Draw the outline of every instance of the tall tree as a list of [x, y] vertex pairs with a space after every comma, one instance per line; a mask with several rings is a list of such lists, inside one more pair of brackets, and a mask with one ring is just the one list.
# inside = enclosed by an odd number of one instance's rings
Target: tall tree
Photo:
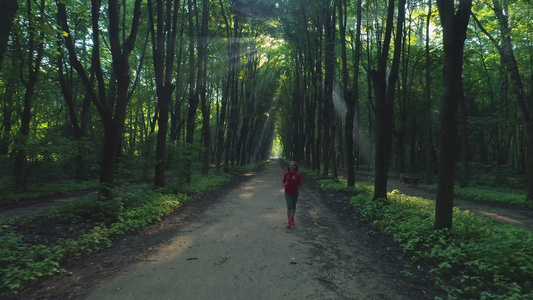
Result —
[[196, 124], [196, 117], [199, 101], [197, 90], [197, 82], [195, 77], [196, 71], [196, 61], [195, 57], [196, 47], [195, 47], [197, 35], [195, 29], [194, 14], [197, 10], [196, 1], [191, 0], [187, 0], [189, 45], [188, 46], [189, 63], [188, 80], [188, 101], [189, 107], [187, 116], [186, 135], [186, 141], [188, 149], [186, 168], [186, 181], [190, 184], [192, 173], [192, 152], [194, 140], [194, 135]]
[[528, 143], [527, 152], [527, 173], [526, 177], [527, 195], [527, 199], [533, 203], [533, 115], [532, 106], [533, 96], [526, 91], [514, 51], [514, 47], [512, 43], [512, 31], [509, 24], [509, 10], [506, 1], [500, 2], [500, 0], [493, 0], [493, 9], [498, 21], [501, 37], [501, 42], [498, 42], [484, 27], [477, 17], [473, 16], [474, 20], [480, 28], [489, 38], [498, 51], [501, 57], [501, 61], [505, 68], [509, 73], [514, 94], [517, 100], [517, 105], [520, 111], [522, 122], [525, 128], [525, 136]]
[[13, 123], [12, 121], [14, 109], [14, 96], [16, 92], [17, 88], [16, 74], [11, 73], [9, 77], [5, 78], [5, 91], [3, 95], [2, 116], [2, 123], [0, 127], [2, 128], [2, 136], [0, 140], [0, 155], [7, 156], [9, 152], [9, 146], [11, 143], [11, 131]]
[[28, 36], [27, 41], [26, 58], [22, 57], [23, 49], [17, 49], [21, 56], [20, 60], [24, 62], [27, 74], [21, 74], [25, 88], [24, 102], [22, 112], [20, 118], [20, 131], [14, 142], [16, 150], [13, 174], [14, 183], [17, 188], [24, 189], [26, 185], [27, 165], [27, 150], [26, 148], [30, 131], [30, 124], [32, 117], [32, 111], [34, 96], [44, 54], [44, 40], [45, 38], [43, 30], [39, 30], [40, 26], [45, 26], [43, 18], [45, 14], [45, 1], [43, 0], [36, 2], [38, 13], [33, 10], [33, 1], [26, 0], [26, 15], [28, 27]]
[[[355, 155], [355, 153], [359, 154], [360, 144], [359, 133], [360, 129], [359, 92], [359, 84], [360, 64], [362, 44], [361, 41], [362, 13], [362, 0], [357, 0], [356, 5], [356, 20], [355, 45], [353, 63], [354, 74], [353, 77], [353, 91], [348, 95], [349, 97], [344, 96], [347, 101], [346, 127], [345, 131], [346, 141], [346, 155], [348, 174], [347, 186], [355, 186], [355, 159], [359, 160], [358, 155]], [[356, 125], [357, 130], [355, 142], [357, 143], [356, 147], [358, 149], [354, 152], [354, 121], [356, 110], [358, 115]]]
[[18, 5], [17, 0], [0, 0], [0, 71], [2, 68], [4, 55], [7, 49], [7, 46], [13, 23], [14, 18], [18, 9]]
[[229, 167], [234, 165], [235, 159], [235, 150], [236, 144], [239, 113], [238, 93], [239, 87], [239, 71], [241, 67], [240, 58], [240, 47], [242, 32], [241, 15], [237, 8], [236, 2], [232, 11], [234, 15], [233, 22], [233, 31], [230, 48], [230, 57], [229, 61], [230, 67], [229, 82], [229, 109], [230, 113], [228, 122], [227, 135], [224, 147], [224, 151], [225, 155], [224, 160], [224, 170], [229, 172]]
[[210, 117], [211, 111], [207, 96], [207, 82], [208, 42], [209, 8], [210, 4], [209, 0], [203, 0], [202, 5], [201, 27], [200, 29], [198, 47], [198, 54], [199, 58], [198, 67], [199, 70], [198, 75], [198, 90], [200, 98], [202, 114], [202, 143], [203, 147], [202, 154], [202, 174], [207, 175], [209, 171], [209, 157], [211, 145]]
[[378, 61], [378, 69], [371, 72], [374, 88], [376, 101], [375, 106], [376, 132], [375, 185], [375, 189], [373, 199], [387, 198], [387, 184], [390, 161], [389, 157], [391, 149], [393, 120], [394, 98], [395, 85], [398, 77], [403, 27], [405, 16], [405, 0], [400, 0], [398, 4], [398, 17], [394, 45], [394, 52], [391, 70], [389, 76], [389, 82], [386, 81], [386, 74], [388, 55], [393, 27], [395, 0], [389, 0], [388, 5], [388, 13], [384, 39], [380, 54]]
[[75, 42], [72, 37], [68, 22], [65, 4], [57, 0], [58, 18], [61, 27], [64, 32], [65, 44], [68, 50], [70, 64], [78, 73], [89, 96], [99, 112], [104, 129], [104, 140], [100, 176], [101, 189], [99, 194], [105, 199], [112, 199], [111, 189], [114, 185], [114, 176], [124, 125], [128, 103], [130, 99], [130, 70], [129, 57], [134, 49], [139, 27], [141, 12], [141, 0], [135, 0], [131, 22], [129, 26], [130, 31], [127, 35], [125, 29], [120, 23], [122, 19], [120, 15], [120, 5], [118, 0], [108, 0], [107, 8], [108, 26], [107, 30], [112, 62], [112, 76], [108, 85], [102, 65], [104, 58], [101, 50], [100, 27], [101, 23], [100, 18], [104, 11], [100, 0], [92, 0], [91, 6], [92, 42], [91, 74], [87, 73], [86, 69], [77, 57]]
[[[222, 164], [222, 157], [225, 147], [224, 135], [224, 131], [226, 119], [228, 99], [229, 99], [230, 87], [232, 75], [232, 66], [229, 62], [226, 66], [225, 74], [228, 74], [223, 80], [222, 96], [220, 102], [221, 102], [220, 113], [218, 120], [216, 135], [216, 141], [215, 166], [216, 170], [219, 171]], [[232, 40], [231, 36], [232, 34], [230, 23], [227, 15], [224, 8], [223, 2], [219, 0], [222, 16], [224, 20], [226, 36], [227, 40], [227, 56], [228, 62], [231, 61], [232, 51]]]
[[335, 42], [336, 14], [335, 7], [336, 3], [329, 3], [329, 1], [325, 1], [324, 14], [325, 14], [324, 27], [324, 37], [325, 41], [324, 56], [325, 54], [324, 63], [325, 70], [324, 77], [324, 101], [322, 102], [324, 114], [323, 123], [324, 128], [323, 143], [323, 155], [324, 167], [323, 174], [327, 176], [331, 168], [336, 168], [334, 163], [335, 138], [336, 122], [334, 105], [333, 101], [333, 97], [335, 56]]
[[454, 0], [437, 0], [437, 4], [441, 21], [443, 32], [444, 56], [444, 89], [445, 89], [440, 112], [441, 118], [441, 124], [439, 146], [440, 144], [438, 166], [439, 173], [438, 180], [438, 186], [435, 215], [435, 229], [452, 228], [455, 169], [455, 162], [457, 155], [457, 151], [456, 147], [458, 134], [457, 133], [457, 113], [459, 105], [464, 99], [462, 75], [463, 67], [463, 51], [466, 38], [466, 31], [470, 16], [472, 4], [472, 0], [460, 0], [456, 12]]
[[430, 124], [431, 124], [431, 111], [432, 107], [431, 102], [431, 76], [430, 72], [431, 68], [430, 47], [430, 30], [432, 11], [432, 0], [428, 0], [428, 10], [426, 18], [426, 22], [425, 47], [425, 90], [426, 102], [425, 113], [426, 123], [429, 126], [425, 126], [425, 179], [427, 184], [432, 184], [432, 166], [433, 162], [432, 157], [433, 153], [432, 132]]
[[154, 185], [161, 187], [165, 186], [165, 172], [167, 168], [167, 159], [166, 150], [170, 103], [175, 86], [173, 79], [174, 62], [176, 54], [176, 39], [178, 28], [177, 24], [178, 18], [178, 12], [180, 1], [170, 1], [156, 0], [155, 13], [152, 0], [147, 0], [149, 15], [150, 31], [152, 39], [152, 46], [153, 62], [155, 74], [156, 90], [158, 99], [157, 108], [159, 112], [157, 140], [156, 147], [156, 159], [155, 168]]
[[[347, 63], [346, 38], [347, 2], [340, 0], [338, 5], [339, 15], [339, 35], [341, 52], [342, 78], [343, 96], [347, 109], [345, 119], [345, 151], [347, 166], [347, 186], [351, 187], [355, 184], [354, 161], [353, 132], [355, 109], [355, 100], [352, 92], [349, 88], [348, 83], [349, 77]], [[360, 29], [360, 23], [357, 24], [359, 31]], [[359, 45], [358, 41], [356, 39], [356, 45]], [[354, 69], [358, 68], [354, 65]]]

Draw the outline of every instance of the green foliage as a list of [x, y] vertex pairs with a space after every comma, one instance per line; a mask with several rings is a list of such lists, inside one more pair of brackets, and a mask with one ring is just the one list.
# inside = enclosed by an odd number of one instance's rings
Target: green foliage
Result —
[[[101, 223], [88, 233], [82, 235], [76, 240], [68, 240], [65, 244], [65, 253], [77, 256], [88, 254], [100, 249], [110, 247], [112, 238], [124, 234], [138, 231], [156, 221], [160, 221], [163, 217], [168, 215], [180, 207], [180, 205], [188, 200], [188, 196], [183, 194], [170, 195], [149, 191], [136, 191], [119, 194], [114, 201], [113, 199], [114, 204], [108, 204], [106, 207], [110, 208], [106, 214], [104, 220], [108, 222], [114, 219], [114, 222], [110, 224]], [[93, 221], [101, 221], [101, 212], [103, 209], [98, 208], [95, 212], [100, 214]]]
[[62, 272], [58, 262], [62, 255], [62, 250], [60, 246], [49, 247], [42, 245], [32, 245], [25, 242], [24, 237], [11, 231], [11, 227], [7, 225], [2, 225], [0, 229], [0, 295], [15, 293], [25, 284], [44, 276], [54, 275]]
[[524, 299], [533, 296], [533, 286], [530, 280], [533, 276], [533, 234], [521, 228], [500, 224], [488, 219], [474, 215], [468, 211], [454, 210], [454, 229], [438, 231], [433, 229], [434, 217], [434, 202], [418, 197], [412, 197], [390, 192], [387, 199], [372, 200], [372, 194], [367, 190], [359, 190], [357, 195], [350, 199], [350, 203], [360, 212], [362, 216], [384, 232], [393, 235], [395, 240], [415, 262], [424, 262], [431, 265], [436, 284], [447, 292], [452, 298], [473, 299], [483, 295], [483, 299]]

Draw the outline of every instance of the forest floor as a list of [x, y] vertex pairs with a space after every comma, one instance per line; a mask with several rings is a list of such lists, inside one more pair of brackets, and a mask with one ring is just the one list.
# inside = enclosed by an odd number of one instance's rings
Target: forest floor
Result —
[[[347, 193], [322, 192], [313, 181], [304, 177], [304, 186], [301, 190], [295, 227], [285, 228], [285, 202], [280, 181], [284, 171], [278, 161], [273, 161], [256, 172], [236, 177], [229, 184], [208, 193], [159, 222], [150, 226], [141, 232], [120, 238], [109, 248], [82, 259], [67, 258], [62, 263], [65, 274], [42, 280], [20, 292], [14, 299], [269, 299], [282, 298], [291, 299], [432, 299], [443, 294], [433, 284], [426, 266], [412, 266], [390, 237], [376, 232], [370, 224], [360, 221], [356, 212], [337, 200], [352, 196]], [[502, 206], [462, 200], [457, 200], [456, 206], [531, 229], [531, 211], [507, 208]], [[433, 199], [435, 194], [391, 179], [389, 189], [398, 189], [401, 193]], [[16, 212], [17, 207], [2, 212], [4, 218], [9, 217], [8, 211]], [[370, 178], [358, 178], [362, 181]], [[64, 199], [55, 202], [64, 203]]]

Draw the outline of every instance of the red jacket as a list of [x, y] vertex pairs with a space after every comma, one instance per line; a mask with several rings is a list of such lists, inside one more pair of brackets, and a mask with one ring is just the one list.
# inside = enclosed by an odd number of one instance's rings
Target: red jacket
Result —
[[288, 194], [294, 195], [298, 195], [298, 187], [303, 185], [302, 184], [302, 179], [301, 174], [297, 171], [292, 174], [290, 172], [286, 172], [284, 175], [283, 180], [282, 182], [285, 187], [285, 193]]

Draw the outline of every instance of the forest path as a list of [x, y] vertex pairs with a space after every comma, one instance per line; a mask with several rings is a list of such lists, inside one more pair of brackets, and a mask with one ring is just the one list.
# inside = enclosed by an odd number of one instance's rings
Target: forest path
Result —
[[[508, 224], [519, 226], [528, 230], [533, 231], [533, 210], [529, 209], [522, 209], [499, 203], [490, 203], [470, 200], [455, 196], [453, 205], [462, 210], [467, 210], [479, 215], [495, 219]], [[397, 190], [402, 194], [419, 197], [435, 201], [436, 199], [436, 192], [427, 190], [416, 186], [417, 185], [406, 184], [395, 179], [389, 178], [387, 185], [388, 191]], [[356, 175], [356, 181], [373, 182], [373, 178], [365, 176], [360, 175]]]
[[296, 218], [296, 225], [289, 229], [285, 228], [286, 208], [281, 181], [284, 172], [278, 161], [272, 161], [260, 172], [236, 186], [218, 202], [214, 204], [178, 232], [167, 242], [155, 248], [149, 256], [112, 278], [102, 280], [101, 285], [90, 293], [87, 299], [306, 299], [431, 299], [435, 296], [432, 286], [403, 275], [398, 253], [376, 242], [377, 238], [369, 237], [365, 230], [346, 222], [346, 218], [340, 218], [325, 205], [319, 193], [307, 186], [305, 181], [299, 197]]
[[96, 195], [96, 192], [88, 192], [82, 194], [78, 193], [77, 195], [67, 196], [59, 196], [51, 197], [46, 199], [38, 200], [34, 200], [26, 202], [21, 202], [11, 207], [7, 207], [2, 209], [0, 207], [0, 221], [12, 218], [19, 217], [26, 217], [34, 215], [47, 209], [49, 209], [62, 206], [80, 198], [80, 195], [84, 195], [91, 194]]
[[[497, 203], [487, 203], [455, 197], [453, 204], [462, 210], [468, 210], [476, 214], [496, 219], [502, 222], [518, 226], [533, 231], [533, 210], [529, 209], [522, 209]], [[64, 205], [78, 199], [79, 195], [64, 197], [50, 197], [52, 198], [26, 203], [21, 203], [15, 207], [7, 208], [0, 208], [0, 220], [4, 220], [15, 217], [26, 217], [40, 212], [47, 209]], [[436, 192], [426, 190], [415, 185], [406, 184], [394, 179], [389, 178], [387, 187], [389, 191], [398, 190], [403, 194], [420, 197], [431, 200], [436, 200]], [[373, 182], [373, 178], [356, 173], [356, 181]], [[339, 173], [346, 177], [346, 171], [339, 169]], [[93, 195], [97, 192], [91, 192]]]

